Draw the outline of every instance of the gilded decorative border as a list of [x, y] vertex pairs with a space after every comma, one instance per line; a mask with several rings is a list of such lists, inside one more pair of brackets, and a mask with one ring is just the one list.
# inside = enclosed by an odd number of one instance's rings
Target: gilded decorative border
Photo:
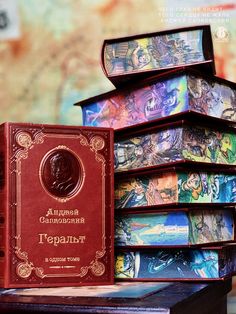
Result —
[[[15, 171], [16, 175], [16, 184], [17, 188], [16, 203], [16, 234], [15, 238], [16, 242], [15, 251], [16, 256], [21, 260], [16, 267], [16, 272], [19, 277], [24, 279], [31, 276], [33, 269], [37, 277], [41, 278], [50, 277], [83, 277], [88, 273], [89, 269], [93, 275], [97, 277], [102, 276], [105, 271], [105, 266], [99, 259], [105, 255], [106, 251], [105, 238], [106, 240], [105, 229], [105, 168], [106, 160], [98, 151], [102, 149], [105, 145], [104, 139], [100, 136], [96, 135], [91, 138], [90, 141], [83, 135], [70, 135], [72, 134], [63, 135], [45, 134], [42, 132], [37, 133], [34, 140], [28, 132], [23, 131], [16, 134], [16, 141], [23, 149], [18, 150], [12, 157], [15, 157], [16, 167]], [[95, 160], [102, 164], [102, 246], [100, 251], [96, 251], [94, 259], [86, 266], [81, 267], [79, 273], [61, 274], [44, 274], [44, 269], [41, 267], [36, 267], [28, 258], [28, 253], [21, 250], [21, 232], [20, 234], [21, 226], [21, 159], [27, 159], [29, 150], [33, 148], [37, 144], [42, 144], [45, 137], [70, 138], [79, 139], [81, 146], [89, 146], [90, 150], [95, 153]]]

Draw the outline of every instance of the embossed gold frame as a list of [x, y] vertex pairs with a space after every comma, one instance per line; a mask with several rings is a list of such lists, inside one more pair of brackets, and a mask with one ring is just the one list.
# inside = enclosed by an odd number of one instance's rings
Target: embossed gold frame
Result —
[[[105, 145], [104, 139], [99, 135], [92, 136], [90, 140], [81, 134], [77, 135], [73, 134], [51, 134], [40, 132], [36, 132], [33, 139], [31, 133], [24, 131], [20, 131], [15, 134], [15, 139], [17, 143], [21, 148], [16, 150], [11, 159], [15, 161], [15, 173], [16, 195], [16, 202], [13, 203], [16, 210], [16, 224], [15, 247], [15, 255], [19, 260], [16, 266], [16, 272], [19, 277], [23, 279], [26, 279], [30, 277], [33, 271], [38, 278], [61, 277], [83, 277], [87, 275], [90, 270], [94, 276], [99, 277], [103, 275], [106, 269], [104, 264], [100, 260], [106, 253], [106, 246], [105, 239], [106, 241], [105, 225], [106, 221], [105, 212], [105, 172], [106, 160], [98, 151], [102, 149]], [[46, 137], [69, 138], [77, 139], [79, 141], [80, 145], [88, 147], [95, 155], [95, 160], [101, 164], [102, 182], [102, 213], [101, 217], [102, 221], [102, 238], [101, 249], [95, 252], [94, 258], [89, 262], [87, 266], [82, 266], [79, 272], [64, 274], [59, 273], [57, 274], [44, 273], [44, 268], [36, 266], [29, 260], [28, 253], [22, 250], [21, 239], [21, 210], [22, 212], [21, 203], [21, 165], [22, 159], [27, 159], [29, 151], [36, 145], [41, 145]], [[69, 199], [63, 198], [64, 203]], [[63, 200], [59, 199], [57, 200], [60, 202]], [[80, 188], [81, 189], [83, 182]], [[85, 172], [84, 177], [85, 179]]]

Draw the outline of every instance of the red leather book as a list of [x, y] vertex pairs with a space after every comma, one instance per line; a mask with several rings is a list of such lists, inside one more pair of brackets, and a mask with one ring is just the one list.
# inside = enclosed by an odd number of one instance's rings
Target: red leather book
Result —
[[113, 224], [114, 217], [113, 212], [113, 130], [106, 128], [78, 127], [68, 126], [31, 124], [23, 123], [5, 123], [0, 126], [0, 269], [0, 286], [5, 288], [20, 287], [97, 285], [101, 284], [112, 284], [114, 275], [113, 240], [114, 229]]

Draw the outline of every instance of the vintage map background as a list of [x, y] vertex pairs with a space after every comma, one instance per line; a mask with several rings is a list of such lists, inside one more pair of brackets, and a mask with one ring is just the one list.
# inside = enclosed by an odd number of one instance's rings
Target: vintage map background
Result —
[[[7, 121], [21, 121], [49, 123], [82, 124], [79, 108], [73, 106], [73, 102], [110, 90], [113, 86], [104, 75], [100, 66], [100, 51], [103, 39], [108, 38], [125, 36], [133, 34], [159, 31], [164, 29], [175, 28], [185, 25], [211, 24], [217, 67], [217, 75], [236, 82], [236, 6], [235, 1], [208, 0], [206, 5], [206, 1], [202, 0], [192, 1], [180, 0], [67, 0], [0, 0], [0, 101], [1, 109], [0, 122]], [[11, 27], [16, 30], [11, 32]]]

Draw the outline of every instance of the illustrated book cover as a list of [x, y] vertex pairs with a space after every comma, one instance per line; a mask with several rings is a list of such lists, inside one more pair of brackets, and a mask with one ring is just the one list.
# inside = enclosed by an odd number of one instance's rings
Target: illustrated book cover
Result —
[[144, 248], [157, 247], [166, 247], [206, 245], [223, 242], [234, 241], [235, 239], [235, 223], [234, 206], [230, 209], [223, 208], [221, 209], [216, 208], [212, 209], [205, 208], [203, 209], [186, 209], [163, 211], [149, 211], [145, 210], [139, 213], [117, 214], [115, 218], [115, 247], [136, 247]]
[[114, 225], [113, 198], [113, 130], [110, 129], [23, 123], [4, 123], [0, 128], [1, 183], [0, 192], [0, 286], [6, 288], [28, 287], [112, 284], [114, 275], [113, 240]]
[[234, 205], [236, 201], [236, 176], [234, 168], [228, 170], [210, 169], [201, 170], [198, 162], [194, 167], [169, 167], [147, 171], [143, 171], [131, 173], [126, 171], [118, 173], [115, 179], [115, 209], [150, 208], [178, 205], [182, 206], [188, 204], [188, 206], [203, 204], [211, 206]]
[[82, 108], [83, 125], [90, 126], [97, 126], [110, 127], [118, 129], [150, 121], [159, 124], [163, 121], [170, 120], [195, 113], [198, 119], [205, 119], [209, 117], [213, 117], [232, 124], [236, 123], [236, 110], [235, 106], [236, 100], [236, 83], [198, 71], [192, 68], [186, 67], [143, 79], [137, 82], [127, 83], [126, 86], [74, 103]]
[[118, 279], [128, 280], [165, 281], [172, 281], [177, 280], [181, 281], [190, 280], [220, 280], [232, 277], [236, 270], [236, 251], [235, 244], [228, 245], [195, 249], [159, 249], [135, 251], [125, 251], [116, 253], [115, 264], [115, 277]]
[[105, 74], [116, 87], [130, 80], [141, 79], [146, 76], [150, 76], [155, 73], [182, 66], [189, 65], [195, 66], [202, 70], [215, 75], [214, 57], [210, 25], [204, 25], [175, 29], [147, 34], [141, 34], [127, 37], [104, 40], [101, 57], [101, 63]]
[[171, 123], [151, 125], [150, 121], [139, 126], [134, 126], [115, 131], [115, 172], [131, 170], [137, 170], [141, 168], [146, 168], [165, 165], [169, 163], [173, 165], [173, 163], [200, 162], [214, 166], [214, 164], [220, 164], [225, 167], [236, 166], [236, 129], [232, 127], [221, 126], [218, 122], [218, 128], [215, 124], [205, 123], [205, 124], [200, 121], [193, 122], [186, 119]]

